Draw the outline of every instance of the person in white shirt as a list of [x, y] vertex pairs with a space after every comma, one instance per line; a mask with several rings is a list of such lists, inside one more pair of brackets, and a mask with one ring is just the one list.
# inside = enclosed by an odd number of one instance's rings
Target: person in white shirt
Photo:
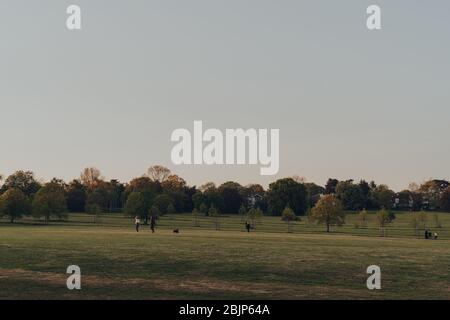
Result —
[[137, 215], [135, 218], [136, 233], [137, 232], [139, 232], [140, 223], [140, 219]]

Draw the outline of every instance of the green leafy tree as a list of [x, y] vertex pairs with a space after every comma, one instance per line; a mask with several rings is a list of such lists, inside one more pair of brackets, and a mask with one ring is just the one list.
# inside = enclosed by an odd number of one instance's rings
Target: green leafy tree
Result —
[[338, 199], [332, 194], [327, 194], [320, 198], [315, 207], [311, 211], [311, 219], [319, 224], [324, 224], [326, 227], [326, 231], [330, 233], [330, 226], [335, 225], [340, 226], [345, 223], [345, 213], [342, 209], [342, 205]]
[[216, 206], [212, 205], [211, 206], [208, 211], [208, 214], [213, 220], [214, 225], [216, 230], [220, 230], [220, 215], [218, 211], [215, 207]]
[[41, 185], [36, 181], [34, 177], [34, 173], [30, 171], [17, 171], [11, 175], [7, 177], [1, 189], [2, 191], [1, 193], [9, 189], [17, 189], [23, 192], [26, 196], [30, 198], [40, 189]]
[[143, 219], [148, 219], [149, 208], [149, 204], [145, 196], [142, 192], [132, 192], [127, 198], [124, 209], [125, 214], [135, 217], [136, 216]]
[[377, 212], [376, 217], [377, 224], [380, 230], [380, 235], [384, 237], [385, 235], [386, 237], [386, 231], [385, 229], [387, 225], [388, 224], [392, 221], [389, 215], [389, 212], [383, 208]]
[[67, 186], [67, 204], [69, 212], [85, 212], [86, 200], [87, 196], [86, 191], [86, 187], [78, 180], [74, 180]]
[[153, 205], [157, 207], [158, 207], [159, 210], [161, 215], [165, 214], [167, 213], [167, 209], [171, 204], [173, 207], [173, 203], [172, 200], [169, 195], [165, 194], [161, 194], [155, 197]]
[[151, 207], [149, 211], [150, 216], [157, 218], [160, 216], [161, 216], [161, 211], [160, 211], [158, 206], [155, 205], [151, 206]]
[[291, 208], [287, 207], [283, 210], [282, 215], [282, 220], [286, 222], [288, 227], [288, 233], [291, 233], [292, 231], [292, 222], [295, 221], [296, 217], [295, 213], [294, 212]]
[[450, 187], [448, 187], [442, 191], [440, 195], [439, 203], [439, 207], [444, 211], [450, 212]]
[[60, 219], [67, 216], [67, 203], [64, 188], [60, 185], [56, 183], [48, 183], [41, 188], [39, 190], [34, 197], [32, 204], [32, 213], [34, 217], [39, 218], [44, 217], [46, 223], [48, 223], [51, 217], [56, 217]]
[[262, 211], [258, 208], [251, 208], [247, 213], [247, 219], [249, 220], [252, 227], [255, 228], [258, 223], [259, 225], [262, 215]]
[[364, 207], [366, 203], [366, 199], [360, 186], [356, 184], [354, 184], [352, 180], [347, 181], [343, 181], [339, 182], [336, 188], [336, 196], [341, 202], [343, 206], [343, 209], [348, 210], [358, 210]]
[[205, 215], [209, 214], [208, 213], [208, 208], [206, 204], [205, 203], [201, 203], [201, 205], [199, 207], [199, 211]]
[[239, 215], [244, 216], [247, 214], [247, 210], [245, 206], [243, 205], [241, 205], [238, 212]]
[[241, 191], [243, 188], [241, 185], [235, 182], [229, 181], [219, 186], [218, 191], [222, 200], [223, 207], [222, 212], [226, 214], [237, 214], [243, 202], [243, 197], [242, 199]]
[[364, 208], [363, 210], [359, 212], [358, 217], [358, 227], [365, 228], [367, 227], [368, 221], [368, 214], [366, 210]]
[[199, 227], [199, 219], [201, 214], [198, 209], [194, 208], [192, 212], [193, 222], [194, 227]]
[[22, 191], [18, 189], [13, 188], [9, 189], [0, 196], [0, 216], [5, 216], [9, 217], [10, 222], [13, 223], [18, 219], [28, 215], [31, 213], [31, 208], [30, 203], [26, 195]]
[[415, 232], [415, 235], [418, 236], [420, 235], [420, 231], [426, 229], [428, 220], [428, 216], [426, 212], [425, 211], [422, 211], [412, 214], [411, 219], [411, 225], [413, 228]]
[[285, 207], [289, 206], [293, 210], [296, 215], [301, 215], [305, 213], [307, 206], [307, 194], [305, 186], [291, 178], [283, 178], [285, 179], [280, 179], [269, 185], [269, 189], [267, 193], [268, 205], [268, 209], [271, 214], [276, 215], [281, 215]]
[[434, 227], [437, 228], [443, 228], [442, 223], [440, 219], [439, 214], [435, 213], [433, 215], [433, 219]]
[[171, 203], [167, 206], [166, 213], [171, 214], [176, 213], [176, 211], [174, 205]]
[[372, 189], [370, 195], [371, 201], [374, 205], [375, 207], [380, 208], [384, 208], [387, 210], [391, 209], [393, 205], [395, 194], [392, 190], [391, 190], [385, 185], [379, 185]]

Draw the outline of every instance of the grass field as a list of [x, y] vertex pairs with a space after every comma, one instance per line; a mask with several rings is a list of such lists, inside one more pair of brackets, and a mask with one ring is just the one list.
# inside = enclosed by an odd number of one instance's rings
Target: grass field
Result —
[[[224, 217], [220, 219], [220, 230], [214, 230], [213, 221], [205, 217], [199, 219], [197, 228], [191, 215], [165, 216], [161, 218], [157, 232], [153, 234], [145, 227], [138, 234], [134, 231], [133, 221], [119, 214], [103, 215], [97, 219], [83, 214], [72, 214], [67, 221], [44, 224], [40, 221], [24, 220], [12, 225], [0, 219], [0, 299], [108, 299], [115, 298], [136, 299], [199, 298], [214, 299], [450, 299], [450, 214], [439, 214], [443, 228], [433, 228], [433, 220], [430, 213], [429, 228], [439, 233], [439, 240], [424, 240], [416, 237], [409, 223], [410, 213], [399, 213], [394, 223], [389, 226], [386, 238], [380, 238], [372, 214], [367, 228], [354, 228], [355, 215], [348, 215], [346, 226], [332, 228], [333, 233], [325, 235], [323, 226], [308, 225], [305, 221], [296, 222], [291, 233], [287, 234], [287, 224], [274, 217], [263, 217], [253, 233], [244, 233], [241, 216]], [[80, 265], [82, 273], [82, 289], [70, 291], [66, 288], [66, 267], [73, 264]], [[366, 267], [373, 264], [380, 265], [382, 273], [382, 289], [370, 291], [366, 287]], [[180, 228], [180, 234], [173, 234], [171, 228]]]

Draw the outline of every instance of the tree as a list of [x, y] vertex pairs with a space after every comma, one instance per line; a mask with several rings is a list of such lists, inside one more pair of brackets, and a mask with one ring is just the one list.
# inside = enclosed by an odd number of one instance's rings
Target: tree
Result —
[[371, 195], [370, 195], [372, 203], [374, 204], [376, 208], [384, 208], [387, 210], [391, 209], [393, 205], [393, 201], [396, 194], [385, 185], [379, 185], [375, 187], [375, 188], [371, 190]]
[[33, 216], [39, 218], [44, 217], [45, 223], [49, 223], [50, 217], [54, 216], [60, 219], [66, 216], [67, 210], [67, 205], [64, 188], [59, 183], [51, 182], [46, 184], [38, 191], [34, 197], [32, 204], [32, 212]]
[[167, 209], [171, 204], [173, 207], [173, 203], [171, 197], [166, 194], [162, 194], [157, 196], [156, 196], [153, 203], [154, 206], [158, 207], [160, 214], [164, 214], [168, 213], [167, 210]]
[[307, 197], [307, 204], [308, 208], [310, 208], [314, 206], [320, 198], [321, 195], [324, 194], [325, 190], [324, 188], [314, 183], [304, 183], [305, 189], [306, 187]]
[[100, 170], [94, 167], [90, 167], [83, 169], [83, 170], [80, 175], [80, 180], [82, 184], [88, 188], [91, 188], [96, 186], [101, 179], [102, 181]]
[[[107, 210], [108, 206], [108, 192], [106, 188], [103, 188], [100, 184], [96, 187], [95, 187], [88, 189], [85, 208], [86, 206], [86, 212], [92, 214], [95, 212], [93, 211], [98, 211], [103, 212]], [[95, 210], [92, 209], [95, 208]]]
[[320, 198], [315, 207], [311, 211], [311, 220], [316, 222], [320, 224], [325, 224], [326, 226], [327, 234], [330, 230], [330, 226], [333, 225], [342, 226], [345, 222], [345, 213], [342, 209], [342, 205], [338, 199], [332, 194], [327, 194]]
[[337, 198], [340, 200], [345, 210], [359, 210], [365, 207], [366, 199], [359, 185], [353, 184], [352, 180], [347, 181], [342, 181], [338, 183], [335, 190]]
[[251, 208], [247, 213], [247, 218], [250, 222], [251, 226], [254, 228], [256, 227], [257, 223], [259, 223], [262, 216], [262, 211], [258, 208]]
[[193, 219], [193, 223], [194, 227], [199, 227], [199, 221], [200, 213], [195, 207], [192, 212]]
[[150, 167], [147, 172], [148, 177], [154, 181], [159, 181], [157, 182], [162, 183], [170, 176], [171, 172], [169, 169], [163, 166], [159, 165], [155, 165], [151, 167]]
[[166, 213], [169, 214], [177, 213], [176, 212], [174, 205], [171, 203], [170, 202], [166, 209]]
[[216, 208], [215, 208], [213, 204], [209, 209], [208, 211], [208, 215], [211, 217], [212, 217], [214, 225], [216, 230], [220, 230], [220, 215]]
[[339, 182], [339, 180], [330, 178], [327, 181], [326, 186], [325, 184], [325, 189], [324, 193], [327, 194], [334, 194], [336, 192], [336, 188]]
[[444, 211], [450, 212], [450, 187], [447, 187], [447, 188], [443, 190], [440, 196], [439, 203], [439, 207]]
[[268, 211], [274, 215], [281, 215], [281, 214], [285, 207], [289, 207], [293, 210], [296, 215], [301, 215], [305, 213], [307, 206], [306, 193], [306, 189], [304, 185], [299, 183], [295, 181], [291, 178], [283, 178], [285, 179], [280, 179], [273, 183], [269, 184], [269, 189], [267, 194], [268, 204]]
[[442, 223], [438, 214], [436, 213], [433, 214], [433, 219], [434, 227], [437, 228], [443, 228]]
[[201, 203], [201, 205], [199, 207], [199, 211], [205, 215], [209, 214], [208, 213], [208, 208], [206, 204], [205, 203]]
[[218, 189], [218, 191], [223, 202], [223, 213], [230, 214], [234, 214], [238, 213], [239, 209], [243, 202], [243, 200], [240, 192], [242, 188], [242, 186], [234, 182], [230, 181], [221, 185]]
[[384, 237], [386, 235], [385, 228], [387, 224], [391, 222], [391, 220], [389, 216], [389, 212], [383, 208], [384, 209], [379, 210], [376, 215], [376, 219], [378, 226], [380, 230], [380, 235]]
[[418, 236], [420, 235], [420, 230], [425, 230], [427, 225], [428, 217], [425, 211], [420, 211], [422, 212], [415, 213], [412, 215], [411, 220], [411, 224], [415, 232], [415, 235]]
[[32, 197], [41, 187], [39, 183], [35, 180], [33, 171], [17, 171], [9, 176], [5, 181], [2, 187], [2, 193], [7, 190], [12, 189], [16, 189], [21, 191], [28, 197]]
[[30, 203], [27, 197], [22, 191], [18, 189], [13, 188], [8, 190], [0, 196], [0, 216], [8, 216], [11, 223], [14, 223], [15, 221], [23, 216], [29, 215], [31, 211]]
[[85, 212], [86, 199], [87, 195], [86, 194], [86, 190], [85, 186], [83, 186], [79, 180], [73, 180], [68, 186], [66, 191], [67, 195], [67, 205], [69, 212]]
[[365, 228], [367, 227], [368, 221], [368, 214], [366, 210], [364, 208], [363, 210], [359, 212], [358, 217], [359, 222], [358, 223], [358, 227]]
[[161, 186], [165, 192], [178, 192], [183, 191], [183, 190], [186, 186], [186, 181], [177, 175], [173, 174], [166, 177], [168, 178], [164, 180], [161, 182]]
[[157, 220], [160, 215], [161, 215], [161, 211], [159, 210], [158, 206], [154, 205], [150, 208], [149, 213], [151, 217], [155, 217]]
[[140, 218], [148, 220], [148, 215], [150, 207], [149, 208], [149, 203], [142, 192], [132, 192], [128, 197], [126, 202], [125, 204], [124, 211], [127, 215], [132, 216], [137, 216]]
[[287, 207], [283, 210], [282, 215], [282, 220], [286, 222], [288, 227], [288, 233], [291, 233], [292, 231], [291, 226], [292, 220], [293, 222], [296, 218], [294, 211], [291, 208]]

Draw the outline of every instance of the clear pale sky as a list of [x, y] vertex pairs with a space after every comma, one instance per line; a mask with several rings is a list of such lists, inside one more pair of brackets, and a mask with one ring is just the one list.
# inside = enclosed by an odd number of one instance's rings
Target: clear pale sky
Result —
[[[0, 173], [7, 175], [18, 169], [31, 169], [40, 178], [47, 180], [55, 176], [68, 180], [77, 177], [84, 166], [97, 166], [107, 179], [115, 178], [124, 181], [143, 174], [152, 164], [164, 164], [192, 184], [233, 180], [245, 184], [253, 182], [265, 185], [278, 178], [297, 174], [322, 185], [328, 177], [374, 180], [400, 190], [413, 181], [419, 182], [430, 177], [450, 179], [450, 1], [398, 1], [249, 0], [201, 0], [119, 1], [105, 0], [39, 1], [1, 0], [0, 8]], [[259, 166], [173, 166], [170, 159], [170, 133], [177, 128], [192, 129], [194, 120], [202, 120], [206, 128], [280, 128], [280, 170], [277, 176], [259, 176]], [[382, 7], [382, 31], [369, 31], [366, 27], [366, 7], [376, 3]], [[69, 4], [79, 4], [82, 10], [82, 31], [66, 30], [66, 9]]]

